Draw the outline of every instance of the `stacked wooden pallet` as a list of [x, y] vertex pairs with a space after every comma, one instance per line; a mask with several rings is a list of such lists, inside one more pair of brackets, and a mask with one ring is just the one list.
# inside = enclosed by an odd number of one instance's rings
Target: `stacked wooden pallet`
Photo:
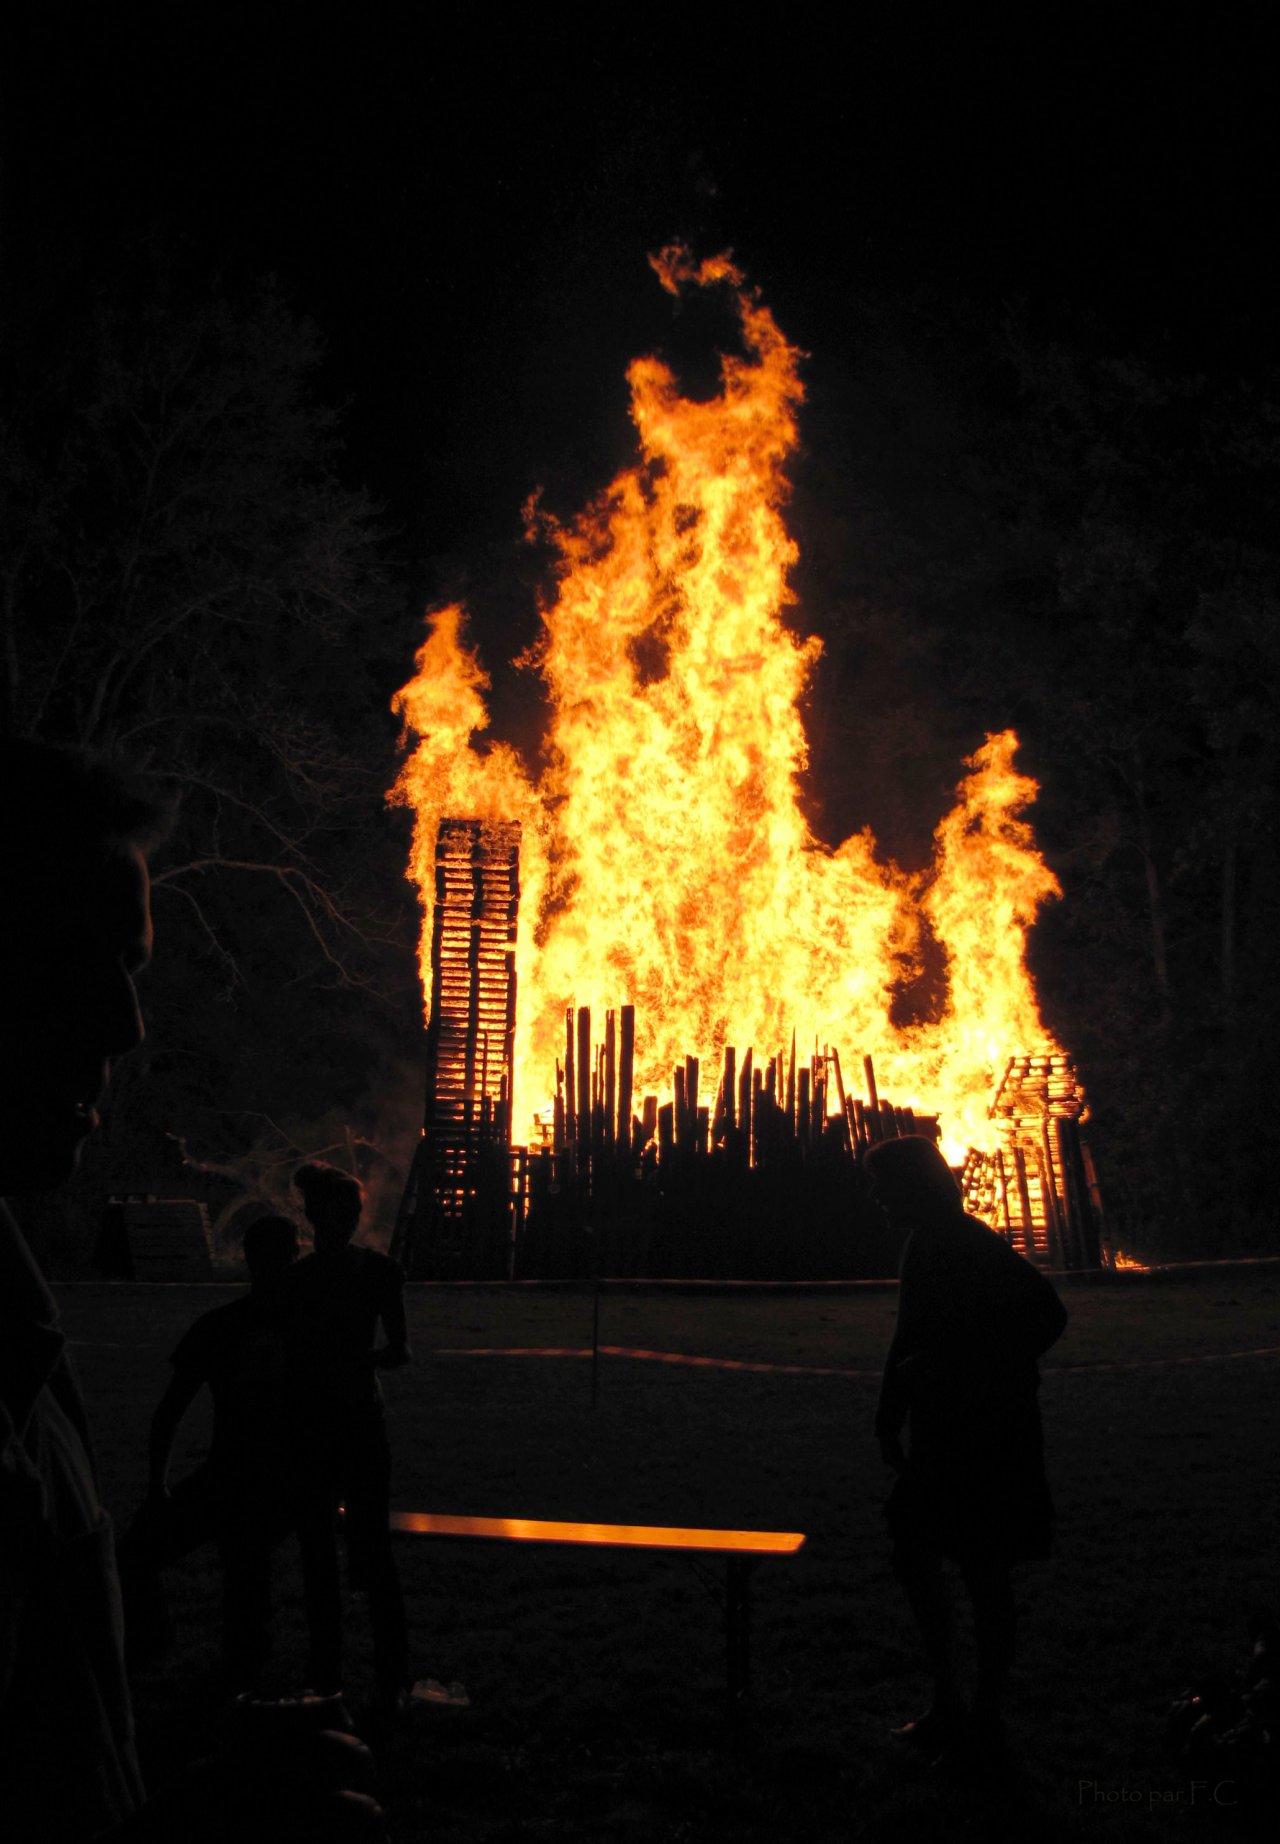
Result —
[[1002, 1144], [993, 1154], [969, 1153], [961, 1178], [967, 1208], [999, 1228], [1033, 1258], [1060, 1268], [1097, 1268], [1106, 1260], [1100, 1197], [1091, 1155], [1079, 1129], [1086, 1099], [1070, 1061], [1059, 1052], [1011, 1055], [990, 1108], [991, 1117], [1000, 1123]]
[[426, 1131], [464, 1145], [482, 1132], [507, 1137], [516, 999], [515, 943], [519, 896], [519, 825], [446, 818], [437, 836], [435, 899], [431, 956], [432, 994], [427, 1036]]
[[393, 1237], [392, 1250], [417, 1278], [455, 1273], [469, 1266], [477, 1222], [483, 1224], [485, 1240], [504, 1236], [509, 1204], [506, 1169], [510, 1129], [516, 990], [515, 948], [519, 897], [519, 825], [445, 818], [437, 833], [424, 1125]]

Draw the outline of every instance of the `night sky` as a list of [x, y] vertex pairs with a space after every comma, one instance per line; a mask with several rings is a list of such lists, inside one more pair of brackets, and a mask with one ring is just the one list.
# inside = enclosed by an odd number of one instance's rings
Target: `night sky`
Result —
[[[730, 14], [691, 25], [689, 10], [583, 20], [573, 8], [517, 19], [495, 8], [338, 8], [300, 20], [290, 10], [30, 6], [7, 60], [4, 174], [5, 286], [50, 308], [103, 270], [156, 260], [197, 291], [212, 273], [233, 286], [269, 272], [326, 339], [325, 392], [346, 403], [344, 472], [384, 504], [407, 584], [406, 661], [427, 601], [467, 596], [491, 667], [532, 638], [539, 567], [520, 546], [520, 505], [540, 485], [552, 510], [569, 514], [631, 455], [624, 367], [641, 350], [664, 350], [693, 390], [714, 385], [715, 348], [733, 335], [717, 303], [674, 305], [651, 280], [645, 254], [678, 235], [702, 252], [732, 247], [789, 336], [809, 353], [800, 479], [833, 504], [860, 491], [848, 457], [874, 476], [876, 432], [845, 412], [861, 352], [852, 295], [886, 302], [889, 317], [926, 305], [933, 344], [954, 316], [958, 367], [968, 327], [1020, 299], [1033, 314], [1101, 317], [1122, 344], [1225, 372], [1269, 345], [1276, 296], [1265, 275], [1273, 207], [1272, 115], [1263, 48], [1198, 11], [1086, 35], [1074, 14], [1029, 26], [892, 24], [884, 11], [852, 10], [836, 30], [805, 8], [751, 28]], [[801, 579], [801, 621], [822, 632], [824, 580]], [[917, 440], [922, 460], [932, 445], [927, 405]], [[933, 350], [929, 362], [945, 377], [951, 355]]]

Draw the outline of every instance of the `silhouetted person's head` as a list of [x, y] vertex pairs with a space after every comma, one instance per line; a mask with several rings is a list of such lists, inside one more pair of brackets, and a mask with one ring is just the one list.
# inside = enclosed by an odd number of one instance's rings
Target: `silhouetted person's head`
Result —
[[885, 1141], [869, 1149], [862, 1160], [876, 1197], [894, 1228], [908, 1228], [937, 1226], [964, 1215], [962, 1199], [958, 1184], [936, 1144], [920, 1135]]
[[291, 1219], [276, 1214], [258, 1219], [245, 1231], [242, 1247], [253, 1290], [257, 1292], [274, 1291], [299, 1256], [299, 1238], [297, 1228]]
[[322, 1161], [304, 1164], [294, 1175], [294, 1184], [302, 1195], [305, 1213], [313, 1229], [315, 1254], [323, 1259], [340, 1254], [350, 1242], [358, 1226], [364, 1199], [362, 1186], [356, 1178]]
[[167, 829], [170, 808], [152, 787], [121, 770], [73, 751], [24, 740], [4, 739], [0, 741], [0, 1193], [54, 1187], [70, 1177], [106, 1092], [114, 1059], [142, 1042], [143, 1024], [133, 980], [149, 957], [151, 941], [147, 855]]

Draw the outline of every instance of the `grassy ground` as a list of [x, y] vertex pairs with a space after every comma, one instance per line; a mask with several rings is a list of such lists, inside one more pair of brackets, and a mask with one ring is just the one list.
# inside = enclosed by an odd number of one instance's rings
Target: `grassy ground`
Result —
[[[1180, 1775], [1162, 1747], [1163, 1710], [1185, 1681], [1242, 1663], [1246, 1612], [1280, 1600], [1276, 1546], [1280, 1492], [1280, 1281], [1272, 1269], [1211, 1270], [1183, 1281], [1072, 1289], [1069, 1332], [1046, 1364], [1042, 1400], [1060, 1526], [1056, 1561], [1021, 1571], [1024, 1626], [1011, 1726], [1014, 1760], [999, 1785], [977, 1789], [903, 1762], [884, 1732], [919, 1707], [923, 1687], [914, 1639], [890, 1574], [879, 1509], [885, 1483], [870, 1433], [879, 1365], [896, 1308], [892, 1290], [690, 1295], [662, 1291], [605, 1293], [600, 1312], [603, 1345], [799, 1368], [753, 1371], [604, 1356], [593, 1408], [590, 1361], [577, 1356], [451, 1355], [465, 1350], [580, 1349], [591, 1341], [590, 1296], [556, 1291], [412, 1289], [416, 1368], [388, 1380], [400, 1506], [474, 1513], [803, 1529], [810, 1541], [795, 1562], [764, 1565], [755, 1574], [752, 1708], [733, 1725], [725, 1720], [717, 1585], [677, 1558], [406, 1542], [400, 1550], [420, 1674], [466, 1683], [470, 1710], [417, 1709], [385, 1750], [382, 1787], [396, 1839], [451, 1844], [570, 1839], [605, 1844], [820, 1844], [849, 1839], [1077, 1838], [1098, 1844], [1242, 1834], [1242, 1821]], [[146, 1423], [176, 1337], [195, 1314], [231, 1295], [212, 1289], [73, 1287], [60, 1296], [97, 1430], [108, 1501], [125, 1516], [141, 1491]], [[173, 1573], [183, 1630], [175, 1659], [136, 1684], [141, 1732], [153, 1775], [202, 1741], [216, 1633], [216, 1564], [203, 1554]], [[293, 1556], [279, 1557], [279, 1689], [295, 1687], [303, 1653]], [[349, 1619], [352, 1699], [368, 1687], [368, 1639], [356, 1608]], [[191, 1458], [204, 1435], [193, 1420]]]

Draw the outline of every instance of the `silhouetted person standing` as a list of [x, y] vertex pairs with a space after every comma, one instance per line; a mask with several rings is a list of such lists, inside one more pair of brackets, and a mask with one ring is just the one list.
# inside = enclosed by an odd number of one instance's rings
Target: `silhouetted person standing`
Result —
[[[357, 1179], [321, 1161], [301, 1166], [294, 1178], [314, 1233], [314, 1252], [298, 1264], [290, 1277], [295, 1368], [306, 1429], [305, 1450], [327, 1482], [333, 1499], [342, 1501], [350, 1586], [367, 1592], [379, 1697], [388, 1715], [402, 1706], [410, 1688], [406, 1616], [389, 1530], [390, 1452], [378, 1369], [400, 1367], [411, 1361], [404, 1302], [404, 1270], [381, 1252], [354, 1242], [363, 1205], [363, 1190]], [[380, 1323], [386, 1343], [375, 1344]]]
[[[258, 1689], [269, 1651], [272, 1554], [291, 1531], [299, 1538], [311, 1647], [307, 1683], [328, 1695], [340, 1689], [340, 1660], [333, 1637], [341, 1618], [332, 1511], [311, 1470], [298, 1466], [285, 1318], [292, 1304], [288, 1279], [298, 1255], [298, 1231], [290, 1219], [273, 1215], [251, 1223], [242, 1243], [251, 1283], [249, 1293], [200, 1316], [185, 1333], [170, 1358], [174, 1374], [153, 1416], [149, 1446], [148, 1502], [121, 1545], [121, 1571], [128, 1612], [133, 1589], [145, 1606], [147, 1585], [163, 1569], [211, 1538], [216, 1541], [223, 1572], [223, 1665], [229, 1693]], [[206, 1385], [213, 1399], [213, 1434], [207, 1458], [170, 1492], [167, 1475], [176, 1434], [187, 1409]]]
[[[294, 1820], [346, 1838], [384, 1836], [380, 1811], [354, 1787], [368, 1777], [368, 1756], [351, 1737], [332, 1733], [301, 1736], [271, 1758], [231, 1750], [192, 1767], [149, 1801], [141, 1786], [123, 1655], [123, 1626], [110, 1520], [104, 1511], [82, 1397], [66, 1353], [56, 1304], [13, 1216], [0, 1204], [0, 1794], [14, 1834], [45, 1844], [158, 1844], [158, 1840], [287, 1839], [298, 1835]], [[60, 1186], [73, 1175], [83, 1143], [96, 1126], [115, 1060], [140, 1045], [144, 1030], [134, 982], [152, 946], [147, 855], [166, 825], [164, 808], [150, 789], [83, 755], [23, 740], [0, 739], [0, 1192], [15, 1197]]]
[[[1059, 1338], [1068, 1317], [1051, 1283], [990, 1228], [965, 1214], [957, 1185], [936, 1145], [913, 1136], [874, 1147], [864, 1160], [876, 1194], [894, 1228], [910, 1230], [901, 1261], [897, 1327], [887, 1358], [875, 1427], [884, 1459], [898, 1474], [886, 1505], [896, 1567], [919, 1628], [933, 1678], [933, 1702], [898, 1736], [934, 1755], [967, 1742], [980, 1752], [1000, 1747], [1001, 1714], [1014, 1653], [1016, 1615], [1011, 1584], [1012, 1564], [1049, 1556], [1053, 1509], [1044, 1469], [1036, 1360]], [[978, 1674], [972, 1709], [967, 1712], [957, 1673], [951, 1592], [944, 1563], [957, 1564], [973, 1606]], [[902, 1448], [903, 1425], [909, 1427], [909, 1453]]]

